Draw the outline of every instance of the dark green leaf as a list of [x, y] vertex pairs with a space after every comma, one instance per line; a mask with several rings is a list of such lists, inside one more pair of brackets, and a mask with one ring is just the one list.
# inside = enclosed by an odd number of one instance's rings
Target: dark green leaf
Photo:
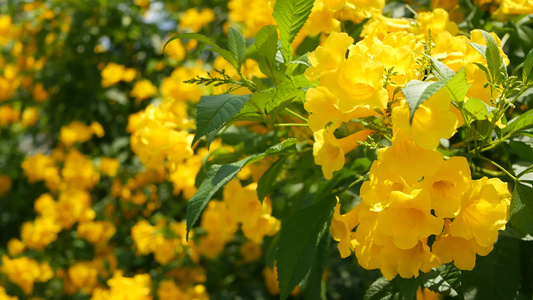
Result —
[[206, 96], [202, 96], [198, 105], [197, 106], [197, 124], [196, 133], [192, 142], [193, 146], [198, 139], [205, 135], [209, 134], [214, 131], [218, 131], [221, 127], [241, 110], [250, 97], [252, 95], [243, 95], [221, 94], [222, 95]]
[[241, 169], [246, 165], [262, 159], [268, 156], [278, 154], [295, 145], [298, 140], [294, 138], [290, 138], [276, 145], [269, 148], [264, 152], [260, 154], [255, 154], [233, 163], [222, 165], [213, 165], [209, 168], [205, 177], [197, 191], [189, 201], [187, 205], [187, 238], [190, 230], [199, 218], [202, 212], [213, 195], [223, 186], [236, 176]]
[[173, 41], [177, 39], [193, 39], [199, 42], [204, 43], [212, 47], [208, 49], [219, 54], [238, 70], [238, 66], [237, 62], [231, 53], [227, 50], [221, 48], [217, 44], [207, 37], [201, 34], [195, 33], [182, 33], [184, 34], [179, 34], [172, 37], [164, 44], [163, 52], [168, 44]]
[[328, 259], [329, 255], [329, 250], [331, 238], [329, 232], [326, 232], [321, 239], [318, 245], [317, 249], [317, 253], [313, 262], [312, 261], [312, 266], [304, 281], [302, 285], [302, 294], [305, 299], [314, 300], [326, 300], [325, 287], [325, 283], [323, 279], [323, 274], [327, 266]]
[[230, 52], [234, 58], [237, 64], [237, 69], [239, 72], [244, 60], [246, 52], [246, 41], [243, 35], [236, 29], [230, 27], [228, 34], [228, 47]]
[[285, 63], [291, 61], [293, 52], [292, 43], [294, 39], [307, 20], [313, 6], [314, 0], [277, 0], [274, 9], [273, 16], [279, 27], [283, 55], [285, 59]]
[[426, 81], [424, 82], [416, 80], [412, 80], [406, 84], [405, 88], [401, 89], [406, 98], [410, 111], [410, 122], [412, 122], [415, 113], [417, 108], [425, 101], [443, 87], [447, 82], [446, 80], [434, 81]]
[[402, 300], [401, 294], [397, 286], [393, 284], [383, 277], [381, 277], [371, 284], [371, 285], [367, 290], [362, 300]]
[[502, 130], [503, 135], [506, 136], [510, 136], [517, 132], [528, 128], [533, 127], [533, 109], [530, 110], [522, 114], [518, 117], [510, 121], [509, 122], [507, 126]]
[[528, 162], [533, 163], [533, 144], [520, 141], [509, 141], [509, 145], [519, 157]]
[[260, 201], [262, 202], [266, 195], [270, 194], [273, 189], [275, 181], [279, 173], [285, 164], [286, 159], [287, 158], [283, 157], [277, 161], [268, 168], [268, 169], [258, 181], [257, 190], [257, 194]]
[[514, 188], [511, 202], [510, 213], [510, 223], [517, 229], [524, 234], [528, 234], [533, 235], [533, 189], [527, 185], [521, 183], [517, 183]]
[[473, 296], [471, 299], [480, 300], [492, 300], [515, 299], [519, 289], [521, 280], [520, 261], [520, 240], [500, 235], [494, 246], [493, 251], [484, 257], [477, 256], [475, 268], [471, 271], [462, 271], [462, 285], [466, 294]]
[[277, 255], [277, 265], [280, 293], [280, 298], [284, 300], [300, 282], [304, 279], [310, 268], [310, 264], [315, 258], [317, 246], [323, 235], [327, 232], [336, 201], [334, 196], [330, 196], [319, 201], [290, 215], [282, 224], [280, 242]]
[[522, 71], [522, 79], [524, 84], [528, 83], [532, 81], [533, 81], [533, 71], [532, 73], [533, 65], [533, 49], [529, 51], [529, 52], [525, 59], [524, 64]]
[[432, 291], [448, 296], [453, 297], [459, 297], [460, 299], [464, 299], [461, 284], [461, 270], [455, 267], [453, 263], [448, 263], [441, 266], [435, 269], [424, 275], [424, 286]]
[[403, 278], [399, 276], [396, 276], [392, 281], [392, 283], [396, 285], [399, 289], [402, 296], [404, 300], [416, 300], [417, 296], [416, 298], [417, 291], [420, 285], [419, 278]]

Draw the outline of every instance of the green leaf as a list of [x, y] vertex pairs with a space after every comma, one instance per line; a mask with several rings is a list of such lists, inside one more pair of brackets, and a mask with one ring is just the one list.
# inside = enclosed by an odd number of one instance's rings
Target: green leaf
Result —
[[455, 76], [456, 75], [454, 71], [446, 65], [445, 64], [430, 56], [424, 53], [420, 53], [430, 60], [432, 68], [432, 70], [436, 77], [440, 80], [448, 80]]
[[276, 64], [276, 54], [278, 51], [278, 33], [276, 25], [267, 25], [260, 29], [255, 38], [255, 46], [257, 50], [258, 56], [258, 64], [261, 72], [276, 82], [282, 81], [284, 75], [279, 69]]
[[207, 204], [212, 197], [220, 188], [226, 184], [237, 175], [239, 171], [243, 168], [252, 157], [250, 156], [232, 164], [218, 165], [212, 165], [207, 172], [206, 176], [200, 185], [197, 191], [190, 200], [187, 205], [186, 213], [187, 225], [187, 239], [192, 226], [196, 223]]
[[286, 161], [286, 157], [283, 157], [277, 161], [268, 168], [268, 169], [259, 180], [257, 187], [257, 194], [260, 201], [262, 202], [266, 195], [270, 194], [274, 187], [274, 183], [279, 173], [282, 169]]
[[234, 28], [230, 27], [228, 34], [228, 47], [230, 52], [235, 60], [237, 64], [237, 70], [240, 71], [242, 64], [243, 64], [246, 52], [246, 41], [244, 37], [241, 32]]
[[520, 141], [509, 141], [509, 145], [520, 158], [528, 162], [533, 163], [533, 145], [530, 141], [529, 143]]
[[507, 126], [502, 130], [502, 132], [504, 136], [510, 136], [514, 134], [515, 133], [528, 128], [533, 127], [533, 109], [532, 109], [522, 114], [518, 117], [510, 121], [509, 122]]
[[533, 49], [529, 51], [529, 52], [525, 59], [524, 64], [522, 71], [522, 80], [524, 84], [525, 84], [529, 83], [533, 81], [533, 71], [532, 73], [533, 65]]
[[278, 0], [274, 7], [273, 16], [279, 27], [283, 55], [286, 63], [291, 61], [293, 52], [292, 43], [294, 39], [307, 20], [313, 6], [314, 0]]
[[521, 183], [517, 183], [514, 188], [511, 201], [510, 214], [510, 218], [509, 222], [517, 229], [524, 234], [528, 234], [533, 235], [533, 189], [527, 185]]
[[383, 277], [380, 277], [370, 285], [365, 294], [362, 300], [402, 300], [401, 294], [397, 286], [393, 284], [389, 281]]
[[487, 50], [487, 46], [471, 42], [468, 42], [468, 44], [469, 44], [482, 55], [482, 56], [487, 62], [486, 54]]
[[266, 106], [268, 102], [272, 101], [275, 90], [273, 87], [272, 89], [268, 89], [264, 90], [254, 93], [247, 103], [244, 106], [241, 111], [241, 113], [249, 113], [258, 111], [261, 112], [265, 112]]
[[499, 84], [507, 78], [507, 69], [504, 63], [498, 46], [492, 35], [487, 32], [483, 30], [480, 30], [482, 34], [487, 46], [486, 51], [486, 59], [489, 70], [493, 78], [495, 84]]
[[289, 148], [295, 145], [298, 139], [290, 138], [276, 145], [269, 148], [263, 153], [252, 155], [241, 160], [230, 164], [220, 165], [216, 164], [211, 166], [208, 170], [206, 175], [199, 187], [197, 191], [189, 201], [187, 205], [187, 221], [187, 240], [188, 238], [188, 234], [192, 227], [197, 221], [210, 200], [215, 193], [237, 175], [240, 170], [246, 165], [262, 159], [268, 156], [282, 153]]
[[392, 281], [399, 289], [402, 296], [404, 300], [416, 300], [417, 296], [416, 298], [417, 291], [420, 285], [419, 278], [403, 278], [399, 276], [396, 276]]
[[464, 108], [467, 114], [470, 118], [470, 120], [466, 120], [470, 123], [476, 120], [488, 120], [490, 115], [487, 109], [487, 105], [482, 101], [476, 98], [471, 98], [465, 103]]
[[220, 47], [213, 41], [209, 38], [201, 34], [195, 33], [182, 33], [184, 34], [179, 34], [172, 37], [164, 44], [163, 52], [168, 44], [173, 41], [177, 39], [193, 39], [199, 42], [204, 43], [212, 47], [208, 49], [219, 54], [238, 70], [240, 70], [236, 60], [231, 53], [227, 50]]
[[252, 95], [243, 95], [221, 94], [222, 95], [206, 96], [202, 96], [198, 105], [197, 106], [197, 124], [196, 133], [191, 144], [194, 145], [198, 139], [205, 135], [211, 134], [213, 131], [217, 131], [228, 121], [240, 111], [251, 96]]
[[424, 286], [432, 291], [448, 296], [453, 297], [459, 297], [460, 299], [464, 299], [461, 284], [461, 270], [455, 267], [453, 263], [447, 263], [449, 264], [444, 264], [428, 273], [423, 275]]
[[530, 165], [530, 166], [520, 172], [517, 176], [517, 178], [521, 178], [522, 176], [533, 172], [533, 165]]
[[476, 260], [476, 267], [471, 271], [462, 271], [462, 284], [466, 294], [474, 296], [468, 299], [483, 300], [515, 299], [519, 290], [521, 278], [520, 257], [520, 240], [500, 235], [494, 246], [493, 251], [484, 257], [478, 256]]
[[453, 102], [457, 104], [463, 103], [466, 95], [471, 86], [466, 79], [466, 74], [464, 66], [449, 80], [445, 86], [451, 97]]
[[327, 232], [336, 201], [334, 195], [323, 199], [290, 215], [287, 219], [282, 222], [281, 235], [277, 256], [277, 265], [280, 293], [280, 299], [284, 300], [300, 282], [304, 279], [310, 268], [310, 264], [314, 259], [316, 254], [317, 246], [323, 235]]
[[434, 81], [424, 81], [412, 80], [406, 84], [405, 88], [401, 89], [406, 98], [410, 111], [410, 123], [412, 122], [416, 109], [425, 101], [443, 87], [447, 82], [446, 80]]
[[302, 295], [304, 299], [315, 300], [326, 300], [326, 288], [325, 283], [323, 279], [323, 274], [327, 266], [328, 261], [330, 244], [331, 238], [329, 232], [326, 232], [321, 239], [318, 245], [317, 249], [317, 253], [313, 262], [310, 270], [301, 286], [302, 290]]

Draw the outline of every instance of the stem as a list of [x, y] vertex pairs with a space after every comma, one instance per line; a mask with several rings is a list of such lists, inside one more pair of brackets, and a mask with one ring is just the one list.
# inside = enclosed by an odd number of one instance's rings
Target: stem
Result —
[[307, 123], [308, 121], [308, 119], [302, 116], [288, 108], [284, 109], [290, 114], [299, 119]]
[[275, 124], [272, 126], [277, 127], [287, 127], [291, 126], [298, 127], [306, 127], [309, 125], [302, 123], [278, 123], [280, 124]]
[[504, 173], [508, 176], [515, 181], [518, 179], [510, 173], [504, 168], [495, 162], [489, 159], [479, 155], [477, 157], [485, 161], [490, 163], [501, 170], [502, 170], [503, 174]]

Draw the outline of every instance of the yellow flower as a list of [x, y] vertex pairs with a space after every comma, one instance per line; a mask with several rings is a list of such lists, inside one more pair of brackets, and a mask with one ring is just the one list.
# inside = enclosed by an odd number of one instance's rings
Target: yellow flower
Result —
[[427, 288], [418, 287], [420, 288], [417, 290], [416, 299], [419, 300], [439, 300], [441, 299], [441, 295], [439, 293], [435, 292], [432, 291]]
[[6, 293], [5, 288], [0, 286], [0, 299], [3, 300], [19, 300], [19, 298], [15, 296], [11, 296]]
[[323, 129], [314, 133], [315, 142], [313, 146], [313, 153], [315, 164], [321, 165], [324, 176], [327, 179], [331, 179], [334, 171], [338, 171], [344, 166], [345, 158], [344, 159], [345, 154], [351, 151], [359, 145], [359, 142], [367, 140], [365, 139], [375, 131], [370, 130], [365, 130], [359, 131], [341, 139], [337, 139], [332, 132]]
[[100, 138], [105, 134], [102, 127], [99, 123], [95, 122], [88, 126], [78, 121], [74, 121], [68, 125], [61, 127], [60, 132], [60, 140], [67, 148], [72, 146], [75, 142], [83, 143], [91, 139], [94, 133]]
[[144, 100], [149, 98], [155, 94], [157, 93], [157, 88], [148, 80], [141, 80], [136, 82], [131, 92], [130, 91], [130, 96], [135, 97], [135, 101], [137, 104]]
[[65, 162], [61, 174], [65, 183], [69, 188], [76, 189], [91, 189], [99, 182], [100, 176], [93, 164], [93, 162], [86, 156], [82, 154], [78, 151], [74, 149], [69, 152], [66, 157]]
[[181, 16], [179, 24], [180, 28], [186, 28], [194, 32], [198, 32], [206, 25], [215, 20], [215, 15], [212, 10], [208, 8], [204, 8], [200, 11], [195, 8], [190, 8], [185, 11]]
[[[331, 9], [325, 1], [317, 0], [314, 5], [305, 26], [305, 28], [310, 36], [315, 36], [321, 33], [325, 33], [327, 34], [331, 33], [335, 33], [341, 29], [341, 22], [335, 18], [335, 11]], [[341, 3], [345, 1], [343, 1], [336, 1]]]
[[28, 248], [33, 249], [42, 250], [49, 244], [57, 239], [57, 235], [61, 230], [61, 226], [57, 224], [54, 218], [46, 217], [37, 217], [34, 222], [25, 222], [22, 226], [21, 233], [21, 237], [22, 241], [26, 244]]
[[239, 251], [245, 262], [249, 263], [258, 260], [262, 255], [262, 250], [261, 245], [256, 243], [252, 241], [246, 241], [246, 242], [242, 244]]
[[419, 106], [416, 110], [411, 124], [409, 124], [410, 114], [410, 110], [407, 103], [404, 99], [400, 105], [394, 108], [392, 114], [393, 125], [403, 131], [411, 135], [416, 143], [422, 148], [429, 150], [436, 149], [440, 143], [440, 139], [448, 139], [455, 133], [459, 123], [456, 115], [450, 111], [451, 103], [449, 93], [443, 88], [442, 88]]
[[410, 189], [402, 178], [397, 174], [387, 169], [386, 164], [376, 161], [374, 161], [369, 172], [369, 179], [362, 184], [360, 191], [360, 196], [363, 202], [369, 205], [370, 209], [377, 212], [382, 210], [388, 206], [391, 200], [390, 198], [391, 192], [396, 191], [404, 192]]
[[338, 197], [337, 202], [331, 222], [330, 231], [332, 236], [334, 240], [340, 242], [337, 246], [338, 249], [342, 258], [348, 257], [354, 249], [352, 242], [354, 235], [352, 231], [359, 223], [358, 217], [359, 213], [359, 209], [363, 206], [357, 206], [351, 210], [347, 213], [342, 215], [340, 213], [340, 205]]
[[0, 175], [0, 197], [6, 194], [11, 190], [12, 186], [12, 182], [9, 176], [1, 174]]
[[40, 103], [45, 101], [48, 100], [49, 96], [49, 95], [48, 91], [44, 89], [44, 87], [42, 83], [36, 83], [34, 87], [32, 92], [33, 98], [34, 101]]
[[185, 58], [186, 54], [186, 51], [182, 44], [180, 40], [174, 40], [168, 44], [165, 48], [165, 53], [172, 59], [177, 61], [181, 61]]
[[84, 262], [78, 262], [68, 268], [68, 274], [70, 281], [76, 289], [85, 293], [90, 294], [95, 287], [98, 286], [98, 269], [90, 263]]
[[431, 252], [429, 247], [426, 243], [426, 241], [419, 241], [413, 248], [407, 249], [401, 249], [392, 244], [384, 246], [381, 252], [384, 262], [381, 271], [383, 275], [386, 279], [391, 280], [398, 274], [404, 278], [419, 277], [419, 271], [428, 272], [433, 268], [440, 266], [441, 262], [439, 258]]
[[99, 169], [102, 174], [112, 177], [116, 177], [119, 167], [120, 169], [120, 163], [117, 159], [113, 158], [103, 157], [100, 164]]
[[487, 255], [492, 251], [493, 247], [492, 245], [484, 247], [478, 244], [475, 238], [467, 239], [460, 237], [455, 237], [450, 234], [449, 226], [452, 221], [449, 219], [445, 219], [445, 230], [441, 235], [437, 236], [435, 241], [432, 246], [432, 252], [439, 257], [442, 263], [449, 263], [453, 261], [456, 267], [463, 270], [471, 270], [474, 268], [476, 259], [476, 254], [483, 256]]
[[2, 270], [10, 281], [20, 287], [27, 296], [33, 294], [34, 282], [46, 282], [54, 275], [48, 264], [44, 263], [40, 264], [36, 261], [27, 257], [23, 257], [12, 259], [4, 255], [2, 258]]
[[7, 244], [7, 248], [8, 254], [12, 257], [14, 257], [24, 252], [26, 248], [26, 246], [23, 242], [16, 238], [13, 238], [9, 240]]
[[39, 111], [34, 107], [26, 107], [23, 112], [22, 115], [22, 125], [25, 127], [29, 127], [33, 125], [38, 121], [39, 117]]
[[443, 226], [443, 220], [436, 217], [431, 214], [431, 199], [428, 191], [419, 189], [413, 190], [410, 194], [397, 191], [390, 192], [391, 201], [387, 208], [386, 208], [378, 214], [378, 226], [382, 233], [392, 237], [394, 245], [400, 249], [405, 250], [415, 247], [419, 241], [428, 237], [433, 234], [438, 234], [442, 232]]
[[31, 157], [26, 157], [22, 164], [22, 168], [25, 174], [28, 178], [28, 182], [32, 183], [46, 179], [48, 175], [54, 172], [58, 172], [55, 166], [55, 162], [53, 158], [45, 155], [38, 153]]
[[241, 31], [245, 37], [253, 37], [263, 26], [274, 24], [275, 22], [272, 16], [275, 1], [269, 0], [256, 0], [252, 1], [242, 0], [230, 0], [228, 4], [229, 14], [229, 19], [231, 23], [242, 23], [244, 26]]
[[146, 255], [154, 251], [157, 229], [149, 224], [147, 220], [141, 220], [135, 225], [131, 229], [131, 236], [133, 240], [137, 250], [137, 255]]
[[4, 104], [0, 106], [0, 126], [3, 126], [12, 123], [17, 123], [20, 117], [20, 112], [12, 108], [11, 105], [5, 104]]
[[88, 222], [83, 222], [77, 225], [77, 230], [79, 237], [83, 238], [90, 242], [91, 244], [95, 245], [107, 243], [108, 240], [115, 234], [116, 230], [115, 226], [111, 222], [105, 221], [92, 221]]
[[157, 293], [159, 299], [162, 300], [184, 300], [186, 299], [186, 295], [184, 291], [183, 291], [175, 284], [174, 280], [168, 279], [164, 279], [166, 280], [162, 280], [158, 288]]
[[430, 30], [433, 37], [437, 34], [442, 31], [447, 31], [454, 36], [458, 34], [459, 30], [457, 24], [454, 22], [450, 21], [448, 12], [445, 10], [440, 8], [436, 8], [431, 12], [423, 12], [419, 13], [416, 19], [416, 26], [414, 30], [418, 37], [423, 39], [424, 35], [427, 36]]
[[350, 57], [333, 73], [326, 73], [321, 78], [320, 85], [329, 89], [339, 99], [335, 105], [342, 113], [356, 112], [358, 117], [364, 117], [376, 114], [375, 110], [385, 110], [388, 99], [387, 90], [383, 88], [383, 77], [384, 67], [382, 63], [370, 61], [368, 57], [357, 53], [350, 53]]
[[109, 291], [109, 295], [107, 299], [118, 300], [152, 300], [151, 291], [152, 282], [149, 274], [138, 274], [131, 278], [129, 277], [123, 277], [122, 271], [116, 271], [111, 279], [108, 280], [107, 283], [110, 288]]
[[89, 193], [83, 190], [75, 190], [71, 189], [64, 192], [60, 195], [55, 207], [56, 211], [55, 217], [57, 223], [63, 228], [67, 229], [71, 228], [73, 224], [82, 218], [85, 212], [90, 209], [91, 203], [91, 199]]
[[493, 13], [494, 16], [498, 16], [502, 14], [507, 15], [528, 15], [533, 13], [533, 1], [529, 0], [502, 0], [499, 9]]
[[415, 184], [414, 188], [421, 188], [429, 191], [432, 203], [432, 209], [434, 209], [436, 216], [442, 218], [452, 218], [456, 217], [460, 210], [462, 197], [469, 187], [471, 180], [471, 172], [467, 160], [463, 157], [453, 157], [444, 162], [436, 173], [430, 176], [425, 177], [422, 182]]
[[102, 80], [101, 85], [105, 88], [109, 87], [123, 80], [129, 82], [135, 78], [136, 74], [136, 70], [132, 68], [126, 68], [125, 66], [117, 64], [113, 62], [109, 62], [101, 71]]
[[312, 66], [306, 69], [305, 74], [308, 79], [312, 81], [316, 80], [322, 77], [324, 74], [336, 72], [346, 60], [346, 55], [349, 46], [353, 44], [354, 40], [349, 36], [346, 33], [332, 32], [326, 40], [324, 44], [316, 48], [313, 52], [309, 53], [308, 58]]
[[454, 237], [461, 237], [468, 240], [474, 238], [479, 245], [483, 247], [492, 247], [498, 236], [498, 230], [503, 230], [507, 221], [511, 195], [507, 189], [507, 184], [502, 182], [496, 178], [488, 179], [484, 176], [482, 179], [473, 181], [469, 189], [463, 197], [461, 205], [461, 211], [450, 225], [450, 234]]

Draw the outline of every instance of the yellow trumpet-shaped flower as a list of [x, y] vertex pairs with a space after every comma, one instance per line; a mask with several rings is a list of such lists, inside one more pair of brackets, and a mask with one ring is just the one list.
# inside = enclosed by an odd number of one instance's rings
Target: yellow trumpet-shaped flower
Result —
[[306, 77], [310, 80], [316, 80], [320, 78], [325, 74], [335, 72], [346, 60], [346, 55], [349, 46], [353, 44], [354, 39], [345, 33], [332, 32], [326, 40], [324, 45], [317, 47], [315, 51], [311, 52], [308, 56], [311, 66], [305, 72]]

